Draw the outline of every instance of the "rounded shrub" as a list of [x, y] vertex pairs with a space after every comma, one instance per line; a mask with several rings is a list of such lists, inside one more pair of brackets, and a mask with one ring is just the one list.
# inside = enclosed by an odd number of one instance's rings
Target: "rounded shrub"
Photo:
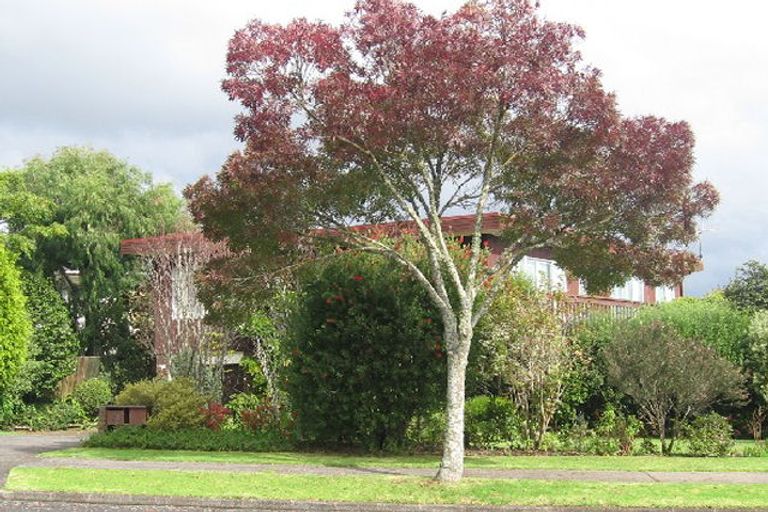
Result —
[[107, 380], [100, 378], [92, 378], [79, 383], [75, 388], [71, 396], [72, 400], [78, 404], [86, 414], [92, 417], [98, 415], [98, 409], [103, 406], [108, 404], [112, 399], [112, 392], [111, 385]]
[[287, 369], [287, 390], [297, 417], [298, 432], [308, 443], [381, 449], [402, 444], [405, 432], [412, 418], [434, 408], [443, 396], [444, 353], [439, 315], [433, 309], [429, 297], [397, 263], [369, 254], [346, 254], [338, 257], [306, 278], [291, 325], [291, 334], [285, 344], [285, 352], [291, 361]]
[[6, 248], [0, 238], [0, 408], [5, 409], [6, 403], [10, 398], [9, 390], [14, 383], [18, 373], [26, 357], [29, 340], [32, 331], [32, 327], [26, 307], [26, 301], [22, 288], [19, 271], [15, 265], [15, 259]]
[[149, 411], [148, 426], [154, 429], [163, 430], [178, 430], [202, 427], [205, 422], [205, 414], [203, 410], [209, 400], [206, 396], [199, 392], [193, 381], [187, 378], [178, 378], [171, 381], [158, 380], [146, 381], [141, 381], [127, 385], [115, 398], [115, 404], [120, 405], [142, 405], [147, 407]]
[[716, 413], [712, 412], [698, 417], [684, 428], [684, 434], [688, 442], [688, 450], [691, 455], [702, 456], [723, 456], [729, 454], [732, 450], [734, 446], [733, 433], [733, 429], [728, 419]]

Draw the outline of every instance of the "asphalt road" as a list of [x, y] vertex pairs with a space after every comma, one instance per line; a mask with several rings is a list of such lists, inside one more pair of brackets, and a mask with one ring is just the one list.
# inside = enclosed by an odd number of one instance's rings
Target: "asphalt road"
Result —
[[77, 446], [86, 434], [82, 432], [63, 432], [59, 433], [0, 435], [0, 489], [4, 486], [8, 473], [11, 468], [34, 460], [35, 455], [42, 452], [73, 447]]

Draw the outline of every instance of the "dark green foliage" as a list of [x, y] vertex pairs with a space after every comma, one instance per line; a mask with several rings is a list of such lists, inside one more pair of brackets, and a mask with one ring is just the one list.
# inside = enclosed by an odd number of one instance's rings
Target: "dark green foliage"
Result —
[[606, 382], [605, 364], [602, 355], [603, 349], [614, 340], [620, 322], [608, 314], [599, 313], [592, 315], [572, 327], [569, 338], [574, 345], [573, 350], [574, 355], [573, 368], [566, 377], [562, 400], [555, 419], [559, 425], [575, 425], [580, 415], [591, 423], [616, 399], [616, 393]]
[[114, 402], [118, 405], [142, 405], [148, 407], [150, 414], [148, 424], [152, 429], [163, 430], [178, 430], [195, 428], [203, 425], [204, 415], [201, 409], [207, 402], [208, 398], [198, 391], [193, 381], [186, 378], [179, 378], [171, 381], [158, 380], [142, 381], [127, 385], [115, 398]]
[[735, 277], [723, 288], [723, 295], [736, 307], [747, 311], [768, 310], [768, 266], [752, 259], [737, 269]]
[[644, 323], [660, 321], [674, 328], [682, 337], [699, 341], [712, 348], [720, 355], [737, 365], [743, 364], [746, 354], [746, 343], [749, 324], [749, 316], [737, 310], [719, 294], [714, 294], [704, 298], [685, 297], [666, 303], [642, 308], [633, 321]]
[[19, 271], [16, 267], [14, 258], [6, 248], [0, 237], [0, 410], [5, 411], [10, 405], [10, 392], [19, 371], [27, 355], [27, 349], [31, 332], [31, 323], [26, 307], [26, 301], [22, 288]]
[[306, 279], [285, 351], [292, 360], [287, 370], [287, 388], [297, 419], [300, 434], [308, 443], [354, 446], [379, 449], [400, 444], [411, 418], [435, 406], [442, 398], [444, 358], [439, 321], [424, 291], [396, 263], [371, 255], [350, 254], [339, 257]]
[[[9, 226], [9, 236], [24, 235], [31, 239], [23, 259], [25, 267], [43, 272], [46, 276], [63, 275], [65, 269], [80, 270], [80, 281], [61, 280], [70, 295], [70, 315], [73, 320], [83, 316], [85, 324], [79, 335], [83, 350], [90, 355], [102, 356], [104, 364], [118, 385], [144, 373], [146, 358], [132, 338], [128, 325], [128, 293], [138, 284], [137, 262], [119, 256], [119, 246], [122, 239], [154, 235], [175, 231], [185, 219], [182, 203], [169, 185], [154, 185], [150, 175], [106, 152], [74, 147], [58, 149], [50, 159], [34, 158], [12, 173], [17, 177], [9, 184], [11, 194], [21, 193], [38, 200], [44, 213], [32, 219], [17, 215]], [[58, 230], [44, 229], [59, 225]]]
[[501, 397], [478, 396], [468, 400], [465, 405], [465, 443], [468, 447], [486, 449], [497, 447], [501, 444], [518, 442], [521, 437], [521, 420], [514, 406], [508, 399]]
[[71, 426], [80, 428], [93, 426], [92, 418], [85, 412], [78, 402], [71, 399], [56, 400], [52, 403], [43, 405], [20, 405], [10, 424], [14, 426], [24, 426], [36, 431], [43, 431], [64, 430]]
[[86, 414], [92, 417], [96, 417], [98, 413], [98, 409], [103, 406], [109, 404], [113, 397], [111, 385], [109, 381], [101, 378], [93, 378], [84, 381], [77, 385], [71, 396], [72, 400], [81, 406], [81, 407]]
[[689, 424], [684, 430], [684, 434], [688, 441], [688, 450], [691, 455], [704, 456], [723, 456], [728, 454], [734, 448], [733, 433], [733, 429], [728, 419], [716, 413], [714, 412], [698, 417]]
[[50, 401], [59, 382], [74, 371], [80, 347], [65, 303], [51, 281], [40, 273], [24, 273], [23, 278], [23, 289], [28, 298], [28, 308], [33, 325], [33, 333], [30, 341], [28, 358], [24, 366], [18, 386], [26, 402]]
[[[718, 401], [737, 401], [744, 398], [742, 385], [744, 380], [737, 367], [716, 353], [714, 349], [698, 341], [683, 337], [676, 328], [657, 320], [646, 323], [634, 320], [619, 331], [615, 339], [604, 351], [608, 381], [621, 392], [631, 397], [649, 427], [660, 436], [663, 454], [670, 453], [680, 426], [691, 416], [701, 413]], [[670, 442], [665, 444], [668, 429]]]
[[293, 447], [288, 439], [272, 433], [259, 435], [241, 430], [226, 430], [214, 431], [206, 428], [170, 431], [155, 430], [150, 428], [125, 426], [103, 433], [93, 434], [83, 445], [87, 447], [112, 448], [124, 448], [170, 450], [229, 451], [241, 451], [254, 452], [287, 450]]

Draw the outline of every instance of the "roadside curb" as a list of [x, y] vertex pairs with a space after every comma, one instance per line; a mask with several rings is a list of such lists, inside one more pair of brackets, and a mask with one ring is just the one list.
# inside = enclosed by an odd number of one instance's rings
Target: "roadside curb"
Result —
[[687, 508], [675, 509], [610, 507], [606, 508], [596, 507], [508, 506], [434, 505], [407, 505], [380, 503], [260, 500], [246, 499], [219, 499], [193, 498], [141, 495], [59, 493], [45, 492], [7, 491], [0, 489], [0, 501], [13, 502], [38, 502], [101, 505], [148, 506], [163, 506], [183, 508], [187, 510], [201, 509], [210, 510], [248, 510], [256, 512], [309, 511], [332, 512], [479, 512], [487, 511], [502, 512], [659, 512], [665, 510], [678, 510], [688, 512], [746, 512], [764, 510], [753, 508], [726, 509], [708, 508]]

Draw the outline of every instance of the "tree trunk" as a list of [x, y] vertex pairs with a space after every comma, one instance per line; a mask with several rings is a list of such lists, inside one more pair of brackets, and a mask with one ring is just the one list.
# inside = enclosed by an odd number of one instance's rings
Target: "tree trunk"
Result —
[[442, 482], [457, 482], [462, 478], [464, 467], [464, 418], [466, 369], [470, 342], [472, 335], [471, 327], [465, 326], [460, 334], [456, 332], [446, 334], [446, 347], [448, 347], [447, 364], [447, 421], [441, 465], [436, 478]]

